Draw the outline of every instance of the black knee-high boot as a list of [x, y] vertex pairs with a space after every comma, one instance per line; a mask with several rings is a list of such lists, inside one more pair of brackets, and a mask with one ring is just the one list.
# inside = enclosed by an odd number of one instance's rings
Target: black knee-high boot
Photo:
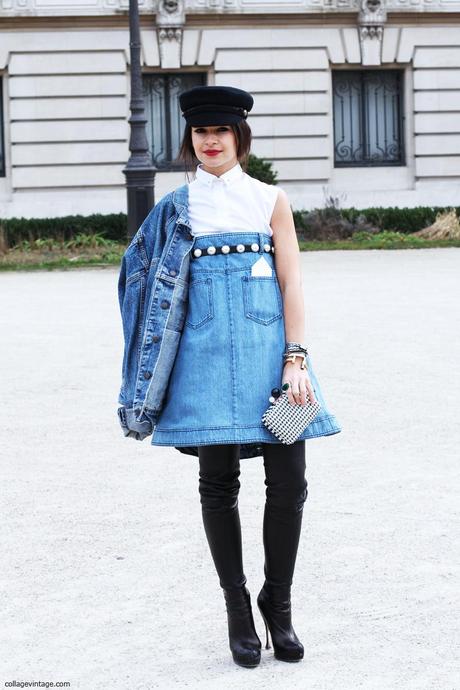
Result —
[[266, 476], [266, 498], [263, 527], [265, 562], [264, 566], [265, 582], [257, 598], [257, 602], [266, 627], [266, 648], [269, 649], [268, 630], [270, 630], [275, 657], [284, 661], [300, 661], [304, 655], [304, 649], [293, 628], [291, 617], [291, 588], [301, 530], [304, 504], [307, 497], [307, 481], [305, 477], [305, 441], [298, 441], [288, 446], [282, 446], [278, 444], [265, 444], [264, 461]]
[[206, 535], [225, 600], [228, 624], [229, 643], [234, 661], [239, 665], [247, 667], [255, 667], [260, 661], [261, 642], [256, 632], [252, 611], [249, 592], [246, 586], [247, 581], [243, 569], [241, 528], [238, 508], [239, 478], [239, 444], [205, 446], [199, 447], [200, 468], [199, 489], [201, 498], [203, 523]]

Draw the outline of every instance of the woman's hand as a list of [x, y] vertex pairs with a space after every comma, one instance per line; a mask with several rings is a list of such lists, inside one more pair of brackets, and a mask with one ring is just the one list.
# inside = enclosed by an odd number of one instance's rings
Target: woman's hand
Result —
[[287, 390], [288, 399], [291, 404], [306, 404], [308, 397], [312, 403], [317, 402], [307, 369], [300, 369], [301, 360], [297, 357], [295, 362], [286, 362], [283, 369], [282, 384], [289, 382], [290, 386]]

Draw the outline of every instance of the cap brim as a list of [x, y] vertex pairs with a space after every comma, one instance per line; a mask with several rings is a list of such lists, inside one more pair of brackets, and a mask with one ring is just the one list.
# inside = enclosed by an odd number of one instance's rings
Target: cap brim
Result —
[[233, 124], [239, 122], [244, 119], [244, 118], [237, 114], [228, 113], [202, 112], [188, 116], [185, 118], [188, 124], [192, 126], [207, 126]]

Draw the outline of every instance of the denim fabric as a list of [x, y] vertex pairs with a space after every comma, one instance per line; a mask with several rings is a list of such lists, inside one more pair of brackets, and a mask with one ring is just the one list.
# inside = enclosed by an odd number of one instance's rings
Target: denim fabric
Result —
[[[258, 243], [260, 250], [240, 253], [205, 255], [190, 261], [189, 282], [189, 301], [179, 348], [170, 377], [165, 403], [153, 433], [151, 444], [181, 446], [252, 442], [281, 443], [262, 423], [261, 418], [270, 403], [269, 398], [273, 388], [281, 388], [285, 339], [282, 295], [277, 279], [273, 253], [264, 251], [264, 245], [271, 244], [270, 236], [262, 232], [225, 232], [197, 236], [192, 249], [200, 248], [204, 252], [210, 244], [215, 246]], [[323, 409], [302, 434], [301, 439], [340, 432], [337, 421], [327, 408], [309, 357], [308, 361], [312, 383]], [[272, 270], [272, 276], [251, 276], [251, 268], [263, 256]]]
[[193, 242], [186, 210], [188, 197], [188, 186], [184, 185], [165, 196], [154, 206], [129, 244], [122, 258], [118, 282], [118, 297], [123, 328], [124, 347], [119, 398], [118, 416], [124, 435], [142, 440], [151, 434], [162, 405], [170, 373], [179, 343], [187, 305], [188, 291], [189, 251]]
[[[153, 433], [164, 404], [170, 378], [184, 329], [189, 299], [190, 251], [194, 242], [200, 239], [193, 236], [187, 210], [188, 204], [188, 184], [166, 195], [154, 206], [130, 242], [122, 258], [118, 282], [118, 293], [124, 340], [124, 349], [119, 397], [118, 419], [124, 435], [141, 441]], [[323, 419], [316, 422], [316, 437], [341, 431], [335, 419], [328, 412]], [[242, 442], [239, 457], [252, 457], [263, 454], [260, 443]], [[180, 452], [198, 456], [197, 445], [177, 447]], [[255, 313], [254, 325], [258, 323], [257, 318], [267, 321], [267, 315]], [[312, 382], [318, 387], [314, 372], [310, 371]], [[205, 257], [197, 261], [211, 261], [218, 257]], [[316, 395], [322, 403], [319, 387]], [[282, 322], [279, 317], [273, 322]], [[281, 341], [284, 347], [284, 333]]]

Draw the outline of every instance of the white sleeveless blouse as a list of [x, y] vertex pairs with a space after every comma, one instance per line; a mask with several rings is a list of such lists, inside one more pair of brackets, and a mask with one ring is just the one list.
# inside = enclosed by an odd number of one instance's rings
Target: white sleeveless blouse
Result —
[[272, 237], [273, 232], [270, 226], [270, 221], [276, 201], [279, 187], [265, 183], [252, 177], [244, 171], [238, 162], [234, 167], [219, 176], [207, 172], [203, 169], [201, 164], [197, 165], [195, 178], [189, 185], [189, 218], [191, 225], [191, 234], [195, 236], [212, 233], [223, 232], [264, 232]]

